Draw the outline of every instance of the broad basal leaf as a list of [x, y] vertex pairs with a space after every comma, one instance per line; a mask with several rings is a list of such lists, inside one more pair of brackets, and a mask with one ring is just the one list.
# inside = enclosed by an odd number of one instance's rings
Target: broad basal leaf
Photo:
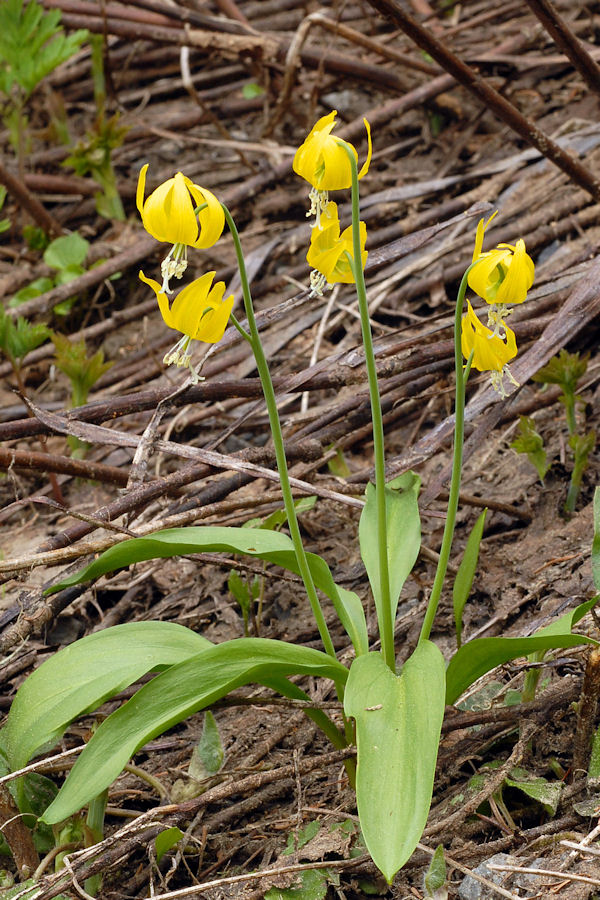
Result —
[[134, 753], [147, 742], [189, 716], [219, 699], [241, 685], [293, 674], [301, 674], [325, 677], [343, 684], [348, 674], [347, 668], [326, 654], [313, 649], [260, 638], [242, 638], [217, 645], [211, 645], [178, 665], [174, 665], [143, 686], [130, 700], [104, 720], [82, 752], [56, 799], [46, 811], [43, 818], [48, 824], [56, 823], [74, 814], [114, 781]]
[[119, 625], [96, 632], [65, 647], [47, 660], [29, 676], [19, 689], [2, 732], [2, 740], [12, 771], [23, 767], [41, 747], [58, 739], [70, 722], [79, 716], [94, 709], [151, 670], [181, 662], [205, 648], [212, 646], [211, 642], [187, 628], [174, 623], [149, 621]]
[[[299, 574], [299, 570], [292, 541], [286, 534], [258, 529], [234, 528], [210, 526], [198, 526], [163, 530], [150, 536], [122, 542], [106, 551], [80, 572], [49, 589], [48, 594], [66, 587], [97, 578], [103, 574], [145, 560], [202, 552], [219, 552], [240, 553], [267, 561]], [[326, 562], [316, 554], [307, 554], [308, 561], [316, 586], [332, 600], [338, 616], [350, 638], [357, 655], [368, 651], [368, 640], [365, 617], [360, 600], [356, 594], [336, 585]]]
[[355, 659], [351, 667], [345, 694], [345, 713], [356, 720], [357, 746], [357, 804], [361, 827], [366, 845], [375, 863], [389, 882], [411, 855], [424, 830], [430, 805], [444, 708], [445, 679], [443, 658], [438, 648], [430, 641], [423, 641], [405, 664], [399, 676], [394, 675], [377, 652]]

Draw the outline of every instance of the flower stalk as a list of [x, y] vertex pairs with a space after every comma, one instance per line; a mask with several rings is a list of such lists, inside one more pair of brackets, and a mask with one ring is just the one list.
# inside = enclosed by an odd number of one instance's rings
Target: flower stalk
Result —
[[[226, 221], [232, 234], [240, 276], [244, 307], [249, 329], [247, 337], [252, 348], [263, 390], [268, 414], [285, 509], [291, 538], [293, 542], [300, 572], [325, 651], [335, 659], [335, 651], [320, 604], [301, 536], [289, 478], [281, 427], [273, 384], [258, 332], [241, 243], [235, 222], [226, 206], [222, 204]], [[239, 324], [235, 323], [241, 334], [245, 333]], [[339, 694], [342, 689], [342, 685], [336, 685]]]
[[456, 392], [454, 434], [453, 464], [446, 519], [436, 572], [427, 608], [419, 638], [419, 644], [429, 638], [439, 603], [448, 565], [454, 533], [460, 491], [464, 438], [464, 416], [466, 384], [474, 356], [474, 349], [471, 349], [467, 362], [463, 370], [463, 354], [461, 345], [462, 323], [462, 313], [469, 274], [475, 262], [464, 273], [458, 292], [455, 311], [454, 334]]
[[382, 613], [382, 620], [379, 625], [383, 658], [390, 669], [395, 673], [394, 624], [392, 617], [389, 571], [385, 485], [385, 458], [383, 421], [366, 290], [362, 260], [364, 244], [361, 238], [358, 172], [356, 158], [351, 147], [340, 141], [340, 143], [346, 150], [351, 170], [351, 176], [353, 258], [347, 255], [353, 271], [358, 302], [369, 389], [373, 431], [376, 507], [377, 511], [377, 539], [379, 559], [380, 590]]

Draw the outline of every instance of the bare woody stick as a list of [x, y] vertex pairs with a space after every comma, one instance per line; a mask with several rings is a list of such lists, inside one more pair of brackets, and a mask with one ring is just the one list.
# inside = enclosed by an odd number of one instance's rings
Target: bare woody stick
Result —
[[36, 223], [48, 234], [53, 237], [57, 237], [63, 234], [63, 230], [60, 225], [18, 177], [7, 170], [0, 161], [0, 182], [20, 205], [24, 209], [28, 212]]
[[589, 169], [568, 153], [563, 150], [533, 123], [523, 116], [516, 108], [481, 77], [403, 10], [397, 0], [369, 0], [372, 6], [398, 26], [423, 50], [433, 58], [462, 85], [495, 113], [506, 124], [559, 168], [574, 182], [598, 200], [600, 199], [600, 181], [591, 173]]
[[527, 4], [558, 46], [569, 59], [591, 90], [600, 94], [600, 67], [587, 51], [582, 43], [573, 32], [567, 22], [558, 12], [549, 0], [526, 0]]

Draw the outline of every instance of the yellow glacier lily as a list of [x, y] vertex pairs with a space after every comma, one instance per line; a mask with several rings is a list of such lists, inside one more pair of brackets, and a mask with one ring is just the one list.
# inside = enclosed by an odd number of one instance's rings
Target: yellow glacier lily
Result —
[[[296, 152], [293, 162], [293, 171], [311, 184], [312, 188], [320, 192], [344, 189], [351, 187], [351, 167], [346, 150], [340, 144], [340, 140], [331, 134], [335, 126], [337, 111], [333, 111], [318, 120], [305, 140]], [[367, 133], [368, 147], [367, 158], [358, 175], [359, 179], [363, 177], [369, 169], [372, 153], [372, 143], [369, 123], [363, 119]], [[352, 152], [358, 162], [357, 152], [352, 144], [345, 142]]]
[[501, 305], [522, 303], [526, 298], [527, 293], [533, 283], [535, 271], [534, 263], [526, 252], [525, 243], [521, 238], [514, 245], [502, 243], [493, 250], [483, 254], [482, 247], [485, 230], [496, 213], [485, 224], [483, 220], [478, 223], [473, 258], [474, 264], [467, 277], [468, 283], [472, 290], [489, 304]]
[[506, 395], [503, 386], [503, 376], [507, 375], [512, 384], [518, 384], [510, 372], [507, 364], [517, 356], [516, 338], [514, 332], [506, 324], [502, 324], [505, 334], [505, 338], [483, 325], [472, 308], [471, 304], [467, 301], [467, 313], [462, 317], [461, 338], [461, 347], [463, 356], [468, 359], [473, 352], [472, 367], [482, 372], [490, 371], [493, 386], [502, 396]]
[[188, 351], [192, 340], [213, 344], [219, 342], [222, 338], [232, 310], [234, 299], [233, 294], [223, 300], [225, 285], [222, 281], [212, 285], [215, 272], [209, 272], [189, 284], [181, 290], [171, 305], [165, 292], [157, 281], [146, 277], [140, 269], [139, 278], [154, 290], [164, 322], [169, 327], [182, 333], [183, 337], [168, 351], [163, 360], [166, 365], [176, 364], [190, 369], [193, 383], [198, 381], [198, 374], [191, 365], [191, 357]]
[[[320, 226], [312, 229], [311, 236], [311, 244], [306, 258], [309, 264], [318, 274], [314, 277], [315, 273], [311, 273], [311, 283], [314, 293], [320, 294], [325, 284], [346, 283], [356, 283], [348, 255], [354, 260], [352, 229], [351, 225], [340, 234], [340, 226], [336, 203], [329, 202], [321, 215]], [[365, 222], [360, 221], [361, 267], [364, 268], [368, 254], [365, 248], [367, 235]]]
[[[194, 183], [180, 172], [160, 185], [144, 200], [146, 174], [149, 167], [147, 163], [141, 169], [137, 185], [136, 202], [145, 229], [157, 240], [168, 243], [204, 248], [212, 247], [221, 236], [225, 221], [224, 213], [220, 203], [210, 191]], [[198, 207], [202, 207], [198, 213], [194, 212]]]

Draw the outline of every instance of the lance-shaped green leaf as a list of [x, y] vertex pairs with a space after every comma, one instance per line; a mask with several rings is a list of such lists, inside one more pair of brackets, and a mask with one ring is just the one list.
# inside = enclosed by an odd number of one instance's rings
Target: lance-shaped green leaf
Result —
[[51, 825], [72, 815], [113, 782], [136, 751], [151, 739], [240, 686], [292, 674], [321, 676], [343, 684], [349, 672], [343, 665], [321, 651], [273, 640], [240, 638], [226, 643], [211, 646], [179, 664], [171, 667], [146, 684], [128, 701], [102, 722], [81, 754], [67, 778], [57, 797], [42, 818]]
[[404, 665], [399, 676], [394, 675], [377, 652], [357, 658], [352, 664], [345, 692], [345, 713], [356, 720], [357, 748], [357, 803], [362, 833], [367, 847], [375, 863], [389, 882], [411, 855], [424, 830], [430, 805], [444, 708], [445, 679], [443, 658], [438, 648], [430, 641], [422, 641]]
[[469, 597], [478, 560], [480, 544], [486, 517], [487, 509], [485, 509], [478, 518], [469, 536], [462, 559], [453, 584], [453, 604], [456, 634], [458, 648], [462, 642], [462, 616], [465, 605]]
[[585, 636], [571, 633], [573, 626], [597, 603], [594, 597], [529, 637], [504, 638], [500, 637], [475, 639], [462, 646], [451, 659], [446, 674], [446, 703], [453, 704], [466, 689], [480, 677], [492, 669], [513, 659], [524, 657], [536, 652], [560, 648], [568, 648], [588, 643], [597, 645], [597, 641]]
[[[421, 540], [420, 519], [418, 505], [418, 496], [420, 485], [420, 478], [414, 473], [409, 471], [390, 482], [385, 488], [388, 562], [390, 585], [391, 621], [395, 620], [399, 597], [403, 586], [415, 563], [419, 552]], [[374, 485], [368, 484], [366, 492], [366, 503], [360, 518], [359, 535], [361, 554], [368, 575], [376, 606], [379, 623], [384, 621], [380, 584], [376, 493]]]
[[176, 623], [147, 621], [118, 625], [92, 634], [65, 647], [47, 660], [27, 678], [18, 690], [2, 733], [2, 743], [6, 750], [11, 769], [15, 770], [25, 765], [42, 746], [56, 741], [75, 718], [94, 709], [150, 671], [179, 663], [213, 644], [207, 639]]
[[[211, 526], [168, 529], [157, 532], [151, 536], [124, 541], [101, 554], [97, 559], [81, 571], [49, 589], [50, 593], [71, 585], [94, 579], [105, 573], [145, 560], [202, 552], [222, 552], [242, 553], [281, 566], [299, 575], [299, 569], [292, 541], [286, 534], [258, 529], [234, 528]], [[368, 652], [368, 639], [365, 617], [360, 600], [356, 594], [337, 585], [326, 562], [319, 555], [308, 553], [307, 558], [316, 586], [332, 600], [338, 616], [351, 640], [357, 655]]]

